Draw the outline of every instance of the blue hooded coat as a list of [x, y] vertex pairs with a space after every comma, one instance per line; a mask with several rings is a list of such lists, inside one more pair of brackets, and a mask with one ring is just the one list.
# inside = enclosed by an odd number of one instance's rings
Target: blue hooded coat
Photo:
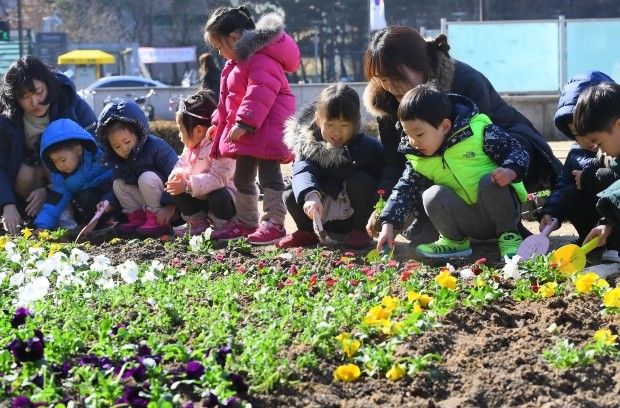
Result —
[[[104, 154], [99, 148], [93, 136], [72, 120], [68, 119], [59, 119], [49, 124], [41, 138], [41, 160], [51, 172], [51, 185], [48, 197], [41, 210], [34, 222], [35, 228], [53, 229], [65, 207], [70, 203], [73, 196], [80, 191], [94, 187], [107, 180], [113, 175], [111, 170], [103, 168], [100, 161]], [[49, 156], [48, 151], [53, 145], [68, 140], [76, 140], [84, 147], [80, 164], [71, 175], [59, 172]]]

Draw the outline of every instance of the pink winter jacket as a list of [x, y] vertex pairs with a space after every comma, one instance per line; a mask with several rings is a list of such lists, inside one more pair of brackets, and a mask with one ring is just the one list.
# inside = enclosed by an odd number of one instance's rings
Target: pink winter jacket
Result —
[[[284, 72], [294, 72], [300, 64], [300, 54], [298, 46], [290, 36], [283, 31], [283, 20], [276, 14], [267, 14], [258, 21], [254, 30], [245, 30], [234, 46], [235, 60], [228, 60], [223, 69], [218, 109], [212, 115], [212, 122], [218, 125], [211, 154], [214, 157], [234, 157], [244, 155], [271, 160], [290, 161], [293, 155], [283, 142], [284, 122], [295, 113], [296, 101]], [[254, 133], [246, 132], [237, 142], [229, 142], [227, 135], [236, 122], [241, 122], [255, 129]]]
[[171, 173], [170, 178], [177, 174], [181, 174], [189, 178], [192, 188], [192, 196], [201, 199], [206, 199], [207, 194], [222, 187], [226, 187], [229, 191], [235, 202], [236, 190], [233, 180], [236, 164], [234, 159], [222, 157], [215, 159], [209, 156], [212, 148], [212, 141], [206, 136], [197, 147], [190, 149], [186, 146], [183, 151]]

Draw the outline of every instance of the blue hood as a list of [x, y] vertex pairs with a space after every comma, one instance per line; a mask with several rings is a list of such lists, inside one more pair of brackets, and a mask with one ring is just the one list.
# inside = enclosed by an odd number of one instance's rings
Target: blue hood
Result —
[[102, 146], [107, 159], [114, 159], [118, 157], [112, 148], [107, 137], [108, 129], [112, 124], [118, 121], [131, 125], [139, 139], [133, 151], [138, 151], [146, 143], [149, 133], [149, 125], [148, 120], [141, 108], [134, 102], [125, 100], [118, 102], [112, 102], [106, 105], [100, 114], [98, 120], [98, 125], [96, 133], [100, 146]]
[[572, 77], [564, 87], [559, 98], [558, 109], [554, 117], [554, 121], [556, 126], [564, 135], [573, 140], [576, 140], [567, 125], [572, 122], [573, 112], [579, 96], [585, 89], [603, 82], [614, 82], [612, 78], [605, 74], [599, 71], [590, 71], [578, 74]]
[[53, 172], [59, 172], [47, 154], [47, 150], [53, 145], [68, 140], [76, 140], [80, 141], [84, 148], [89, 151], [94, 155], [98, 152], [98, 147], [96, 141], [92, 135], [85, 130], [78, 124], [72, 120], [68, 119], [59, 119], [50, 123], [43, 133], [41, 139], [40, 157], [42, 162]]

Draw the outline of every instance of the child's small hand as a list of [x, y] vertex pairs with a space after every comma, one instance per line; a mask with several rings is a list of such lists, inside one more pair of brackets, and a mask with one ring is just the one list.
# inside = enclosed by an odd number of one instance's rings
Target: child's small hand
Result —
[[592, 229], [591, 231], [584, 240], [584, 244], [588, 242], [592, 239], [598, 236], [597, 246], [603, 246], [607, 240], [607, 239], [612, 232], [612, 226], [608, 224], [603, 224], [605, 225], [600, 225]]
[[174, 214], [176, 207], [173, 205], [167, 205], [159, 210], [156, 215], [157, 215], [157, 221], [159, 225], [167, 225]]
[[321, 218], [323, 215], [323, 208], [322, 204], [319, 199], [318, 201], [313, 200], [309, 200], [304, 203], [303, 208], [304, 212], [308, 217], [312, 219], [314, 215], [315, 212], [319, 212], [318, 213]]
[[[542, 232], [545, 227], [550, 224], [551, 224], [551, 221], [554, 217], [549, 214], [545, 214], [541, 219], [539, 225], [539, 231]], [[555, 229], [559, 228], [557, 227], [557, 225]]]
[[502, 187], [509, 185], [512, 181], [516, 179], [516, 174], [513, 170], [501, 167], [499, 167], [492, 171], [491, 175], [492, 177], [492, 181], [498, 185]]
[[376, 248], [379, 253], [383, 250], [383, 246], [387, 243], [388, 245], [393, 239], [393, 225], [389, 223], [384, 223], [382, 227], [381, 231], [377, 240], [377, 244]]
[[108, 200], [103, 200], [96, 205], [96, 212], [103, 211], [105, 214], [113, 209]]
[[187, 180], [181, 174], [177, 173], [172, 179], [167, 182], [164, 190], [173, 196], [179, 195], [180, 194], [185, 193], [186, 186], [187, 184]]
[[228, 138], [231, 142], [235, 142], [241, 138], [246, 132], [246, 130], [236, 125], [229, 131]]
[[582, 188], [581, 183], [581, 179], [582, 171], [578, 170], [574, 170], [573, 169], [572, 174], [575, 178], [575, 183], [578, 190], [581, 190]]

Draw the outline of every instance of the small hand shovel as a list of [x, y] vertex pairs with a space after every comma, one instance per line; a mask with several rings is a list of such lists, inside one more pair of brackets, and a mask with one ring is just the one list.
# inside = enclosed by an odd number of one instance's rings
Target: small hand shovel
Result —
[[517, 253], [520, 257], [520, 260], [527, 260], [536, 254], [542, 255], [546, 254], [549, 248], [549, 240], [548, 238], [551, 232], [556, 228], [558, 221], [556, 218], [552, 218], [550, 223], [546, 225], [540, 234], [531, 235], [525, 239], [519, 247]]
[[552, 253], [550, 258], [551, 262], [557, 263], [560, 271], [564, 273], [571, 274], [583, 270], [586, 265], [586, 254], [593, 250], [597, 245], [598, 237], [595, 237], [588, 242], [584, 246], [580, 247], [574, 244], [569, 244], [559, 248]]
[[97, 211], [93, 217], [85, 227], [81, 230], [75, 241], [76, 244], [80, 239], [81, 237], [85, 236], [94, 229], [98, 222], [101, 216], [105, 213], [109, 206], [109, 201], [105, 200], [102, 207]]
[[325, 234], [321, 220], [318, 211], [314, 211], [313, 216], [313, 228], [315, 233], [321, 242], [325, 241], [327, 239], [327, 235]]

